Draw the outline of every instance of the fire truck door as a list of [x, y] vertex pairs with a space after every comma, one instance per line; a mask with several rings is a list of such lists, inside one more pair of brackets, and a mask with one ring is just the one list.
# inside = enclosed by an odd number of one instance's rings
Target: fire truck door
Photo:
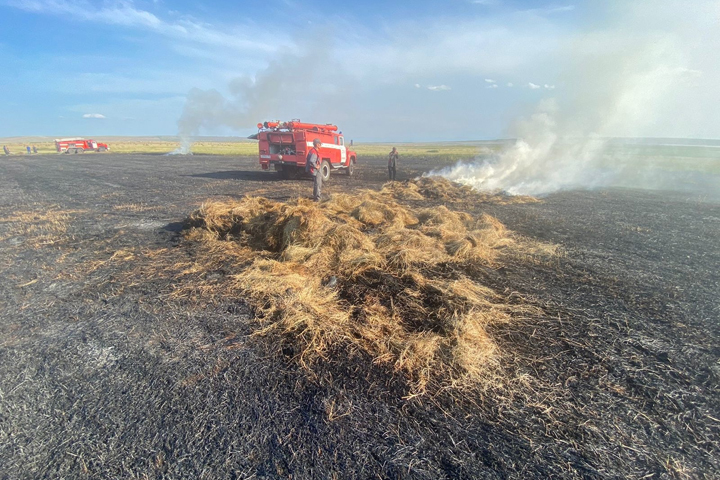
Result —
[[339, 137], [339, 145], [341, 157], [341, 165], [345, 164], [347, 160], [347, 151], [345, 146], [344, 145], [344, 139], [343, 137]]
[[93, 149], [97, 149], [97, 142], [93, 141], [91, 143], [91, 148]]

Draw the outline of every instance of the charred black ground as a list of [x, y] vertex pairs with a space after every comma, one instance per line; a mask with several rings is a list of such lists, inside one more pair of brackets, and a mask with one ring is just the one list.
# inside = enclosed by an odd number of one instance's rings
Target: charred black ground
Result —
[[[330, 352], [315, 377], [250, 333], [249, 308], [243, 298], [225, 298], [198, 310], [196, 298], [172, 295], [188, 275], [157, 276], [137, 266], [152, 265], [152, 256], [169, 250], [181, 260], [195, 255], [178, 234], [186, 216], [208, 198], [239, 197], [250, 192], [280, 201], [312, 190], [309, 181], [279, 181], [257, 169], [251, 158], [90, 155], [81, 157], [47, 156], [0, 159], [0, 478], [518, 478], [716, 478], [719, 472], [720, 381], [720, 300], [720, 204], [677, 193], [624, 190], [560, 193], [533, 204], [478, 206], [472, 214], [490, 213], [519, 234], [561, 245], [566, 253], [555, 261], [517, 264], [464, 271], [511, 298], [515, 292], [543, 311], [524, 322], [495, 326], [492, 335], [512, 357], [514, 377], [525, 380], [514, 394], [486, 392], [483, 396], [441, 391], [410, 399], [404, 379], [371, 362], [362, 353]], [[385, 171], [382, 159], [369, 160], [354, 178], [334, 177], [328, 192], [382, 186]], [[405, 179], [436, 166], [419, 158], [402, 173]], [[224, 272], [220, 267], [204, 280], [221, 282]]]

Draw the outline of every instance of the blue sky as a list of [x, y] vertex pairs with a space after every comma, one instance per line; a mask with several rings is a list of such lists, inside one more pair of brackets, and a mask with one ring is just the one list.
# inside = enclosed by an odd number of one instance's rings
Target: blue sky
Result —
[[549, 100], [554, 102], [557, 125], [583, 125], [579, 134], [720, 137], [720, 116], [708, 105], [717, 100], [717, 68], [712, 48], [720, 45], [714, 32], [719, 17], [718, 1], [678, 2], [534, 2], [517, 0], [379, 1], [349, 2], [276, 0], [207, 2], [154, 0], [0, 0], [0, 110], [0, 137], [27, 135], [175, 135], [179, 122], [194, 135], [248, 135], [257, 121], [293, 118], [339, 124], [348, 136], [363, 140], [392, 141], [474, 140], [513, 136], [514, 125]]

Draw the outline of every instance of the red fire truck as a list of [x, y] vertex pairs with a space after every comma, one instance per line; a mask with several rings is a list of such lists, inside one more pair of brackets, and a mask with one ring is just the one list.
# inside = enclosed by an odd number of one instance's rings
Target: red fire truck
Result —
[[344, 138], [337, 126], [329, 124], [315, 124], [303, 123], [298, 120], [293, 120], [289, 122], [281, 122], [277, 121], [258, 123], [258, 133], [252, 137], [259, 139], [259, 158], [262, 169], [267, 171], [272, 166], [282, 178], [298, 175], [305, 171], [306, 157], [307, 153], [313, 145], [313, 141], [316, 137], [321, 140], [322, 145], [319, 151], [322, 161], [320, 172], [324, 181], [329, 180], [331, 170], [340, 170], [349, 175], [353, 174], [357, 156], [355, 152], [347, 149], [344, 143]]
[[99, 143], [94, 140], [91, 140], [79, 138], [66, 138], [64, 139], [56, 139], [55, 142], [56, 149], [58, 153], [83, 153], [87, 151], [105, 152], [110, 150], [109, 146], [104, 143]]

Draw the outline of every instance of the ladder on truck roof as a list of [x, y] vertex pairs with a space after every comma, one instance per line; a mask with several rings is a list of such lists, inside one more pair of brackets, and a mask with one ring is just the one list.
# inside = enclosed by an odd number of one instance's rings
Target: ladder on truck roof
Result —
[[331, 124], [313, 124], [300, 122], [299, 120], [293, 120], [289, 122], [271, 121], [257, 124], [258, 129], [275, 129], [273, 130], [285, 129], [290, 131], [295, 130], [308, 130], [320, 132], [327, 132], [338, 131], [338, 126]]

